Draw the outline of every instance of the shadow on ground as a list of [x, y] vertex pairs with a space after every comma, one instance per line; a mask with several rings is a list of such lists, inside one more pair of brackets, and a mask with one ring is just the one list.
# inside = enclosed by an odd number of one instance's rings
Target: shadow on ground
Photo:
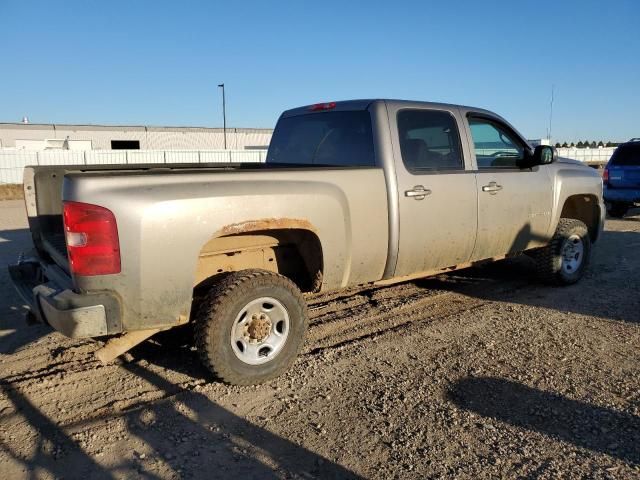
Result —
[[[338, 479], [361, 478], [353, 472], [305, 448], [251, 423], [214, 403], [201, 393], [179, 387], [146, 368], [133, 364], [127, 364], [122, 367], [171, 397], [171, 401], [154, 401], [123, 414], [114, 413], [113, 417], [124, 417], [128, 434], [144, 441], [145, 451], [153, 451], [142, 456], [133, 452], [108, 470], [77, 445], [69, 435], [36, 407], [23, 395], [4, 382], [0, 383], [0, 387], [19, 415], [39, 433], [36, 446], [27, 457], [14, 453], [10, 444], [0, 443], [0, 449], [30, 472], [46, 472], [56, 477], [66, 477], [72, 470], [74, 478], [104, 478], [129, 477], [132, 472], [138, 472], [145, 478], [165, 478], [167, 469], [181, 476], [196, 478], [321, 478]], [[72, 425], [74, 429], [90, 427], [81, 422]], [[110, 415], [97, 421], [99, 425], [110, 419]], [[162, 462], [165, 467], [157, 468], [157, 462]]]
[[27, 327], [24, 318], [26, 311], [24, 304], [11, 283], [7, 270], [7, 265], [16, 262], [20, 253], [29, 252], [33, 247], [31, 236], [28, 229], [18, 229], [14, 230], [0, 230], [0, 287], [0, 330], [5, 331], [0, 338], [0, 354], [11, 354], [28, 344], [51, 332], [50, 328], [43, 325]]
[[[511, 259], [462, 270], [451, 274], [415, 281], [416, 284], [430, 289], [450, 291], [485, 300], [509, 302], [538, 307], [613, 320], [640, 323], [640, 297], [629, 293], [640, 290], [640, 276], [637, 272], [640, 263], [637, 259], [640, 248], [640, 232], [606, 231], [594, 246], [592, 262], [583, 279], [576, 284], [562, 287], [545, 286], [539, 283], [532, 260], [524, 255]], [[588, 296], [583, 295], [586, 290], [590, 292]]]
[[448, 392], [449, 399], [460, 408], [521, 428], [541, 433], [554, 439], [570, 443], [579, 447], [606, 454], [636, 465], [640, 465], [640, 418], [630, 414], [573, 400], [554, 393], [541, 391], [512, 381], [490, 377], [465, 378], [455, 383]]

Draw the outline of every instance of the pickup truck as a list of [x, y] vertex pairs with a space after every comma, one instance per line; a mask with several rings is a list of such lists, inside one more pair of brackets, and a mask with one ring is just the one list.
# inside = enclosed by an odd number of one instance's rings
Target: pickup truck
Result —
[[192, 322], [195, 343], [204, 364], [216, 377], [231, 384], [256, 384], [275, 377], [288, 369], [301, 349], [308, 323], [306, 295], [363, 284], [388, 284], [438, 274], [527, 252], [533, 259], [542, 280], [561, 286], [580, 280], [602, 228], [604, 213], [601, 178], [595, 170], [570, 160], [561, 160], [551, 146], [530, 147], [522, 135], [501, 117], [487, 110], [447, 104], [377, 99], [322, 103], [285, 111], [279, 119], [264, 164], [37, 166], [24, 169], [25, 203], [35, 249], [9, 268], [12, 279], [31, 311], [30, 316], [70, 337], [95, 337], [106, 340], [97, 357], [108, 362], [156, 332]]

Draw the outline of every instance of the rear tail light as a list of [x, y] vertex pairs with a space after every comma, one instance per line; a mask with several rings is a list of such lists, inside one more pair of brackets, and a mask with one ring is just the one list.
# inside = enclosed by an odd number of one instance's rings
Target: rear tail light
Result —
[[608, 184], [609, 178], [609, 169], [607, 168], [605, 168], [603, 172], [602, 179], [602, 180], [604, 184]]
[[336, 107], [336, 103], [334, 102], [329, 102], [325, 103], [320, 103], [312, 105], [310, 108], [311, 111], [317, 111], [330, 110]]
[[118, 234], [115, 217], [111, 211], [103, 207], [77, 202], [65, 201], [63, 211], [64, 226], [70, 266], [72, 271], [75, 275], [88, 276], [114, 274], [120, 273], [121, 265]]

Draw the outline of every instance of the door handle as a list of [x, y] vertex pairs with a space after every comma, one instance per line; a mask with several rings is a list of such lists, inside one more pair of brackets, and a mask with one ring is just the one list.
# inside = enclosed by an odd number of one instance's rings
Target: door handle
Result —
[[489, 183], [489, 184], [482, 187], [482, 191], [484, 192], [488, 192], [492, 195], [494, 195], [503, 188], [502, 186], [497, 184], [497, 183], [493, 181]]
[[431, 190], [427, 189], [421, 185], [417, 185], [411, 190], [405, 191], [405, 197], [412, 197], [416, 200], [423, 200], [426, 196], [432, 194]]

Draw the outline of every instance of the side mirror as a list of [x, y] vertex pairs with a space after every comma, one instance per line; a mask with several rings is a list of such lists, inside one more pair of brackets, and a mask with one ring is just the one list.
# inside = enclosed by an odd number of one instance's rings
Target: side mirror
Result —
[[523, 160], [520, 165], [521, 168], [531, 168], [535, 166], [551, 164], [557, 160], [557, 152], [555, 148], [551, 146], [547, 145], [539, 145], [535, 147], [533, 154], [526, 156]]
[[553, 163], [557, 160], [557, 153], [556, 149], [552, 146], [546, 145], [539, 145], [534, 149], [533, 160], [534, 165], [545, 165]]

